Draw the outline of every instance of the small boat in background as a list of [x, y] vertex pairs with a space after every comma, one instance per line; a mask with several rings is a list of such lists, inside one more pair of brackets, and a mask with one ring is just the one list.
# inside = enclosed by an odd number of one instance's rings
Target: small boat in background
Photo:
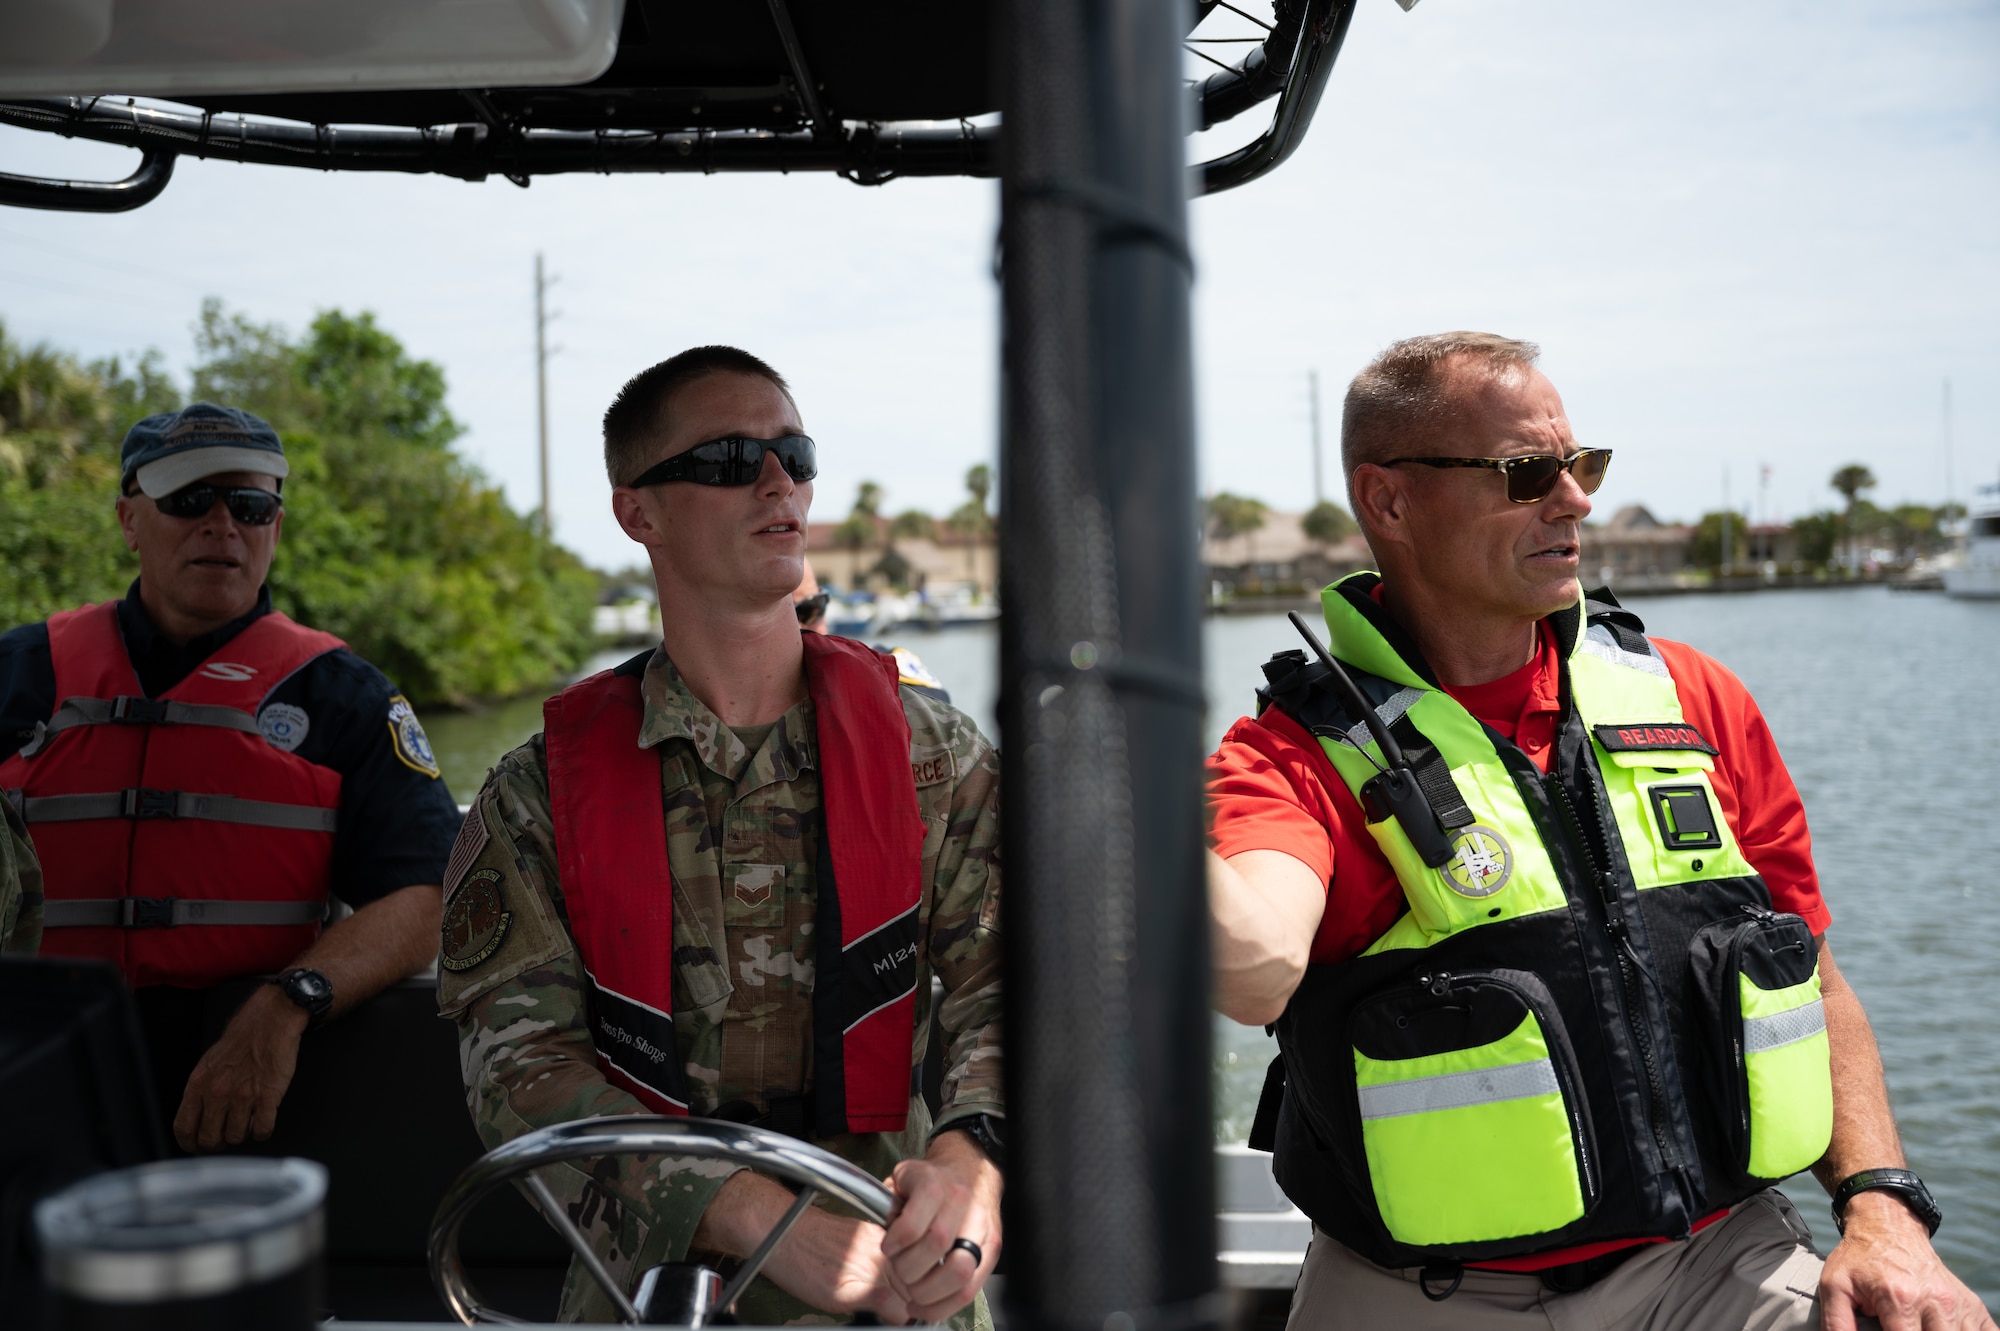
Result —
[[1979, 488], [1967, 520], [1963, 548], [1957, 561], [1941, 570], [1946, 593], [1957, 598], [2000, 598], [2000, 483]]

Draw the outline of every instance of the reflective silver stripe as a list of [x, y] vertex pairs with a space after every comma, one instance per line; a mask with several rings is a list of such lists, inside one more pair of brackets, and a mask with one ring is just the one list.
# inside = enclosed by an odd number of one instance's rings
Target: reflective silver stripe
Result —
[[71, 697], [65, 700], [49, 720], [37, 724], [32, 740], [20, 749], [22, 757], [34, 757], [58, 734], [74, 727], [114, 724], [179, 724], [229, 729], [263, 737], [256, 717], [239, 709], [217, 705], [190, 704], [123, 695], [112, 698]]
[[1641, 654], [1627, 651], [1619, 643], [1608, 626], [1600, 624], [1589, 627], [1580, 646], [1581, 650], [1615, 665], [1627, 667], [1662, 678], [1671, 679], [1671, 675], [1663, 661], [1654, 653]]
[[[1391, 726], [1425, 696], [1425, 690], [1406, 686], [1376, 708], [1375, 713], [1385, 727]], [[1350, 728], [1345, 737], [1346, 742], [1357, 748], [1364, 748], [1373, 740], [1365, 721]]]
[[335, 832], [338, 811], [319, 807], [248, 800], [225, 795], [136, 789], [113, 792], [30, 797], [21, 800], [23, 818], [30, 823], [66, 822], [123, 818], [195, 819], [292, 830]]
[[1825, 1031], [1823, 1000], [1817, 999], [1794, 1009], [1764, 1017], [1745, 1017], [1744, 1022], [1744, 1050], [1746, 1055], [1765, 1052], [1795, 1043]]
[[84, 927], [146, 928], [191, 925], [232, 926], [290, 926], [322, 922], [326, 913], [326, 901], [236, 901], [160, 898], [117, 898], [47, 901], [44, 908], [44, 926], [53, 928]]
[[1560, 1087], [1549, 1059], [1360, 1087], [1359, 1102], [1362, 1118], [1368, 1120], [1444, 1110], [1560, 1093]]

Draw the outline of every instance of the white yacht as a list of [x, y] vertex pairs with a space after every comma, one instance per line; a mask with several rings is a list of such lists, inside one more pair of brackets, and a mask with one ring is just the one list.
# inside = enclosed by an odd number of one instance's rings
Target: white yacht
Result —
[[1958, 561], [1941, 571], [1948, 595], [1964, 598], [2000, 598], [2000, 484], [1979, 488], [1968, 516], [1963, 548]]

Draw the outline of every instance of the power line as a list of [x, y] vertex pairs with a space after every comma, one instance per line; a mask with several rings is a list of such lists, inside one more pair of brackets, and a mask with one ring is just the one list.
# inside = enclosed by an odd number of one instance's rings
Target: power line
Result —
[[213, 289], [211, 284], [190, 281], [137, 265], [123, 263], [7, 230], [0, 230], [0, 238], [78, 262], [92, 265], [127, 276], [136, 276], [206, 293]]

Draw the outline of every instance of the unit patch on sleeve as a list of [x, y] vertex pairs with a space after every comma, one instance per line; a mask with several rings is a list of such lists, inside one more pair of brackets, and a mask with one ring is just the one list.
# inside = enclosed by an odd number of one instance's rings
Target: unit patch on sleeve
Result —
[[395, 754], [400, 761], [410, 768], [435, 779], [441, 774], [434, 753], [413, 708], [400, 693], [391, 697], [388, 715], [388, 724]]
[[286, 752], [294, 752], [310, 730], [310, 719], [305, 710], [295, 705], [284, 703], [272, 703], [262, 709], [258, 716], [259, 727], [266, 740], [274, 747]]
[[1696, 728], [1684, 721], [1664, 721], [1656, 723], [1634, 723], [1594, 726], [1593, 731], [1600, 745], [1608, 752], [1686, 751], [1699, 752], [1715, 757], [1719, 752], [1708, 743]]
[[440, 966], [456, 974], [472, 970], [493, 957], [507, 937], [512, 923], [512, 913], [505, 909], [500, 873], [493, 869], [480, 869], [467, 876], [457, 887], [445, 909], [441, 929]]

